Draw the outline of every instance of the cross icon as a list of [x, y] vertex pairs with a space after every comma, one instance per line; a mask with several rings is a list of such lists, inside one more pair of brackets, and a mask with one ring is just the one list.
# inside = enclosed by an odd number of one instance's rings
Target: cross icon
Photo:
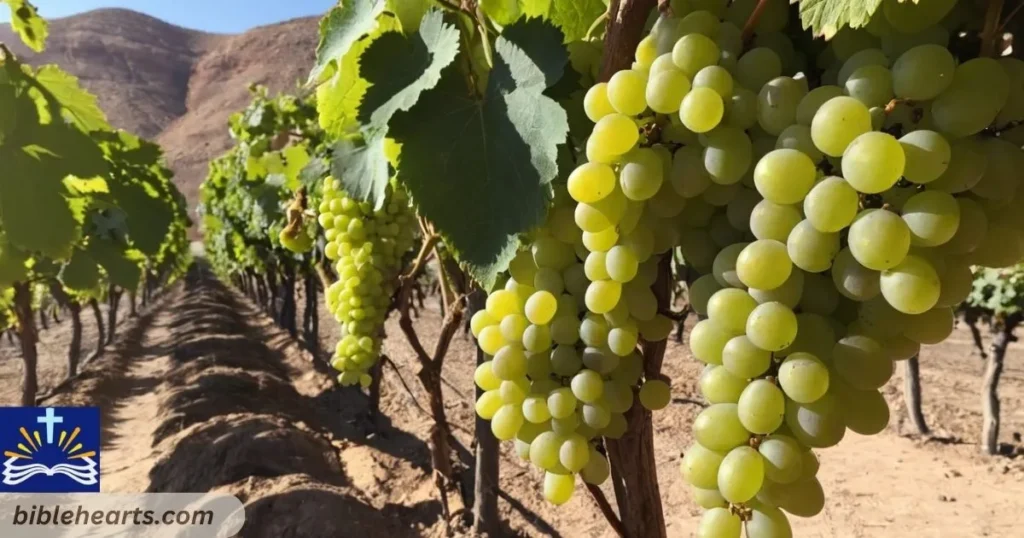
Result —
[[54, 425], [59, 423], [63, 423], [63, 418], [55, 415], [53, 408], [46, 408], [46, 413], [45, 417], [37, 417], [37, 423], [46, 424], [47, 430], [47, 443], [52, 445], [53, 441]]

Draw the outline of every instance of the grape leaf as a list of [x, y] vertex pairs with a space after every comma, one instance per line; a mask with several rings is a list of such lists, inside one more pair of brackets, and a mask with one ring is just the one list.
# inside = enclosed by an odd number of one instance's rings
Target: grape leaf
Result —
[[13, 29], [27, 46], [35, 52], [42, 52], [45, 47], [45, 42], [48, 35], [48, 29], [47, 22], [39, 16], [35, 6], [26, 0], [1, 0], [7, 3], [11, 11], [11, 24]]
[[430, 5], [430, 0], [387, 0], [387, 9], [395, 14], [399, 20], [402, 30], [407, 34], [417, 31], [422, 20]]
[[37, 251], [54, 258], [60, 258], [66, 255], [71, 245], [78, 237], [80, 229], [63, 194], [64, 188], [61, 182], [63, 176], [52, 172], [59, 168], [51, 164], [53, 157], [47, 154], [31, 155], [20, 149], [5, 148], [0, 153], [0, 161], [3, 165], [0, 169], [0, 225], [6, 233], [9, 241], [19, 248], [30, 251]]
[[477, 281], [490, 288], [499, 272], [505, 269], [517, 250], [518, 234], [541, 222], [546, 212], [550, 182], [557, 174], [557, 146], [564, 142], [568, 129], [566, 114], [556, 102], [543, 94], [548, 80], [558, 80], [554, 66], [565, 65], [566, 52], [561, 45], [537, 47], [536, 43], [550, 43], [551, 27], [545, 23], [519, 22], [507, 29], [495, 42], [494, 64], [483, 99], [471, 94], [457, 69], [446, 69], [438, 86], [424, 93], [417, 104], [406, 113], [396, 115], [391, 126], [391, 136], [403, 146], [397, 178], [408, 188], [422, 215], [433, 222]]
[[86, 132], [111, 129], [104, 112], [98, 105], [97, 97], [93, 95], [80, 86], [77, 78], [63, 71], [55, 65], [45, 65], [37, 70], [35, 77], [36, 81], [50, 93], [61, 105], [65, 118], [73, 123]]
[[62, 268], [59, 277], [62, 283], [66, 288], [77, 291], [87, 291], [95, 288], [99, 281], [99, 271], [96, 261], [85, 251], [76, 249], [71, 258]]
[[607, 6], [602, 0], [552, 0], [549, 13], [549, 20], [562, 31], [566, 43], [583, 39], [590, 27], [596, 19], [605, 13]]
[[88, 243], [87, 254], [106, 270], [111, 284], [127, 289], [137, 289], [141, 273], [140, 267], [131, 259], [123, 247], [110, 241], [95, 238]]
[[873, 15], [881, 4], [882, 0], [799, 0], [799, 14], [804, 29], [810, 28], [815, 36], [821, 36], [829, 40], [843, 27], [859, 28], [867, 25]]
[[377, 208], [381, 207], [384, 201], [383, 197], [390, 175], [384, 146], [388, 123], [397, 111], [407, 110], [415, 104], [425, 90], [435, 87], [440, 77], [441, 70], [453, 61], [458, 53], [459, 35], [455, 28], [444, 23], [441, 11], [430, 11], [424, 17], [417, 34], [407, 37], [398, 32], [389, 32], [377, 38], [363, 54], [363, 76], [370, 84], [362, 103], [359, 114], [360, 122], [365, 124], [361, 141], [342, 138], [335, 146], [331, 164], [332, 175], [340, 180], [346, 192], [358, 199], [372, 201]]
[[333, 8], [320, 22], [320, 40], [316, 53], [316, 60], [309, 76], [309, 82], [317, 82], [330, 65], [339, 61], [359, 38], [373, 29], [377, 18], [384, 11], [385, 0], [343, 0], [339, 6]]

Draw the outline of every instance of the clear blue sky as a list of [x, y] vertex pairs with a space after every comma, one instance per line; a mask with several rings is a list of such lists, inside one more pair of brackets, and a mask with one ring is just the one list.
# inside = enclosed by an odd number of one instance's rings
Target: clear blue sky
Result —
[[[336, 4], [338, 0], [31, 0], [43, 17], [48, 19], [68, 16], [98, 8], [111, 7], [126, 8], [145, 13], [179, 26], [211, 32], [224, 33], [238, 33], [253, 27], [311, 15], [320, 15]], [[10, 18], [9, 10], [6, 5], [0, 4], [0, 23], [7, 24]]]

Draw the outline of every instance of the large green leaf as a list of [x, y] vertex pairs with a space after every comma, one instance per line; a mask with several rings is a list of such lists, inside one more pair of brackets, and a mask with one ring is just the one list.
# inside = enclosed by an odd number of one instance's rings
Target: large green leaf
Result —
[[99, 281], [100, 276], [97, 263], [89, 254], [82, 250], [76, 249], [71, 258], [62, 268], [59, 277], [63, 285], [70, 289], [78, 291], [87, 291], [95, 288]]
[[340, 180], [348, 193], [359, 199], [372, 201], [377, 208], [384, 203], [383, 197], [390, 175], [384, 144], [389, 121], [396, 112], [409, 109], [419, 100], [423, 92], [437, 85], [442, 70], [453, 62], [458, 52], [459, 34], [455, 28], [444, 23], [441, 11], [431, 11], [425, 15], [416, 34], [407, 37], [398, 32], [389, 32], [376, 39], [362, 55], [362, 74], [369, 85], [359, 111], [360, 122], [364, 124], [362, 140], [341, 139], [335, 146], [331, 166], [332, 175]]
[[565, 111], [544, 93], [548, 80], [557, 80], [562, 73], [555, 73], [555, 66], [565, 66], [566, 51], [555, 40], [554, 46], [537, 44], [550, 43], [553, 29], [545, 23], [518, 23], [505, 31], [515, 42], [503, 35], [496, 40], [494, 65], [483, 100], [470, 93], [457, 68], [447, 68], [438, 86], [422, 95], [418, 103], [408, 112], [394, 116], [390, 134], [403, 146], [397, 178], [409, 189], [422, 215], [434, 223], [477, 281], [488, 288], [513, 257], [518, 243], [518, 234], [541, 222], [545, 216], [550, 182], [557, 174], [557, 146], [565, 141], [568, 128]]
[[45, 47], [45, 42], [48, 35], [47, 22], [39, 16], [35, 6], [26, 0], [1, 0], [9, 5], [11, 12], [11, 24], [13, 29], [27, 46], [36, 52], [42, 52]]
[[798, 0], [800, 18], [805, 29], [810, 28], [814, 34], [829, 39], [845, 26], [856, 28], [866, 26], [881, 4], [882, 0]]
[[0, 204], [0, 225], [5, 231], [9, 241], [18, 247], [31, 252], [40, 252], [52, 258], [62, 258], [69, 254], [71, 245], [77, 240], [80, 229], [63, 194], [65, 190], [61, 181], [63, 176], [51, 172], [58, 167], [52, 165], [53, 157], [47, 154], [31, 155], [19, 149], [5, 148], [0, 150]]
[[118, 244], [105, 240], [94, 239], [88, 244], [87, 253], [106, 270], [111, 284], [127, 289], [137, 289], [141, 274], [141, 270], [137, 263], [130, 259], [124, 247]]
[[549, 15], [550, 20], [562, 31], [566, 43], [583, 39], [591, 25], [606, 11], [607, 5], [601, 0], [552, 0]]
[[81, 87], [76, 77], [65, 72], [55, 65], [47, 65], [38, 69], [35, 75], [36, 81], [50, 93], [59, 103], [63, 109], [65, 118], [73, 123], [86, 132], [110, 129], [106, 116], [99, 106], [96, 97]]
[[332, 9], [320, 22], [320, 40], [316, 53], [316, 60], [309, 77], [309, 82], [316, 82], [332, 63], [338, 62], [359, 38], [373, 29], [377, 18], [385, 6], [385, 0], [344, 0], [340, 5]]

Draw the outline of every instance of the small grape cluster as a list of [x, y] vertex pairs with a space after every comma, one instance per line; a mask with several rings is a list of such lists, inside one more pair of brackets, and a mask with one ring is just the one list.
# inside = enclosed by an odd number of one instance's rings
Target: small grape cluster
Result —
[[[644, 361], [637, 348], [639, 338], [654, 341], [666, 339], [672, 327], [672, 321], [657, 312], [657, 302], [650, 289], [656, 278], [659, 260], [652, 258], [640, 263], [632, 253], [617, 255], [634, 257], [610, 262], [602, 255], [602, 267], [595, 269], [594, 253], [583, 244], [590, 241], [573, 222], [577, 210], [564, 185], [559, 185], [546, 224], [530, 234], [529, 248], [520, 251], [511, 262], [506, 286], [488, 295], [485, 309], [473, 314], [470, 327], [482, 350], [492, 358], [478, 367], [474, 380], [484, 392], [475, 404], [478, 415], [491, 421], [492, 431], [499, 440], [514, 440], [518, 455], [546, 472], [543, 489], [545, 498], [556, 505], [566, 503], [574, 493], [576, 473], [589, 484], [602, 484], [609, 475], [609, 464], [599, 447], [600, 438], [618, 439], [628, 430], [625, 414], [633, 406], [637, 387], [641, 404], [650, 409], [660, 409], [669, 404], [669, 384], [661, 378], [644, 379]], [[635, 319], [627, 305], [622, 281], [628, 281], [649, 310]], [[595, 270], [601, 270], [603, 279], [588, 280]], [[616, 248], [614, 237], [604, 250]], [[621, 279], [610, 279], [609, 270]]]
[[403, 190], [389, 187], [383, 207], [375, 210], [372, 204], [355, 200], [342, 191], [340, 180], [329, 177], [323, 182], [323, 200], [319, 206], [318, 222], [323, 227], [327, 243], [324, 249], [325, 256], [334, 263], [338, 279], [326, 289], [327, 306], [341, 326], [341, 337], [330, 365], [340, 372], [339, 380], [344, 387], [360, 383], [366, 387], [371, 381], [368, 371], [379, 359], [382, 325], [386, 317], [403, 257], [412, 247], [414, 240], [414, 217], [408, 196]]

